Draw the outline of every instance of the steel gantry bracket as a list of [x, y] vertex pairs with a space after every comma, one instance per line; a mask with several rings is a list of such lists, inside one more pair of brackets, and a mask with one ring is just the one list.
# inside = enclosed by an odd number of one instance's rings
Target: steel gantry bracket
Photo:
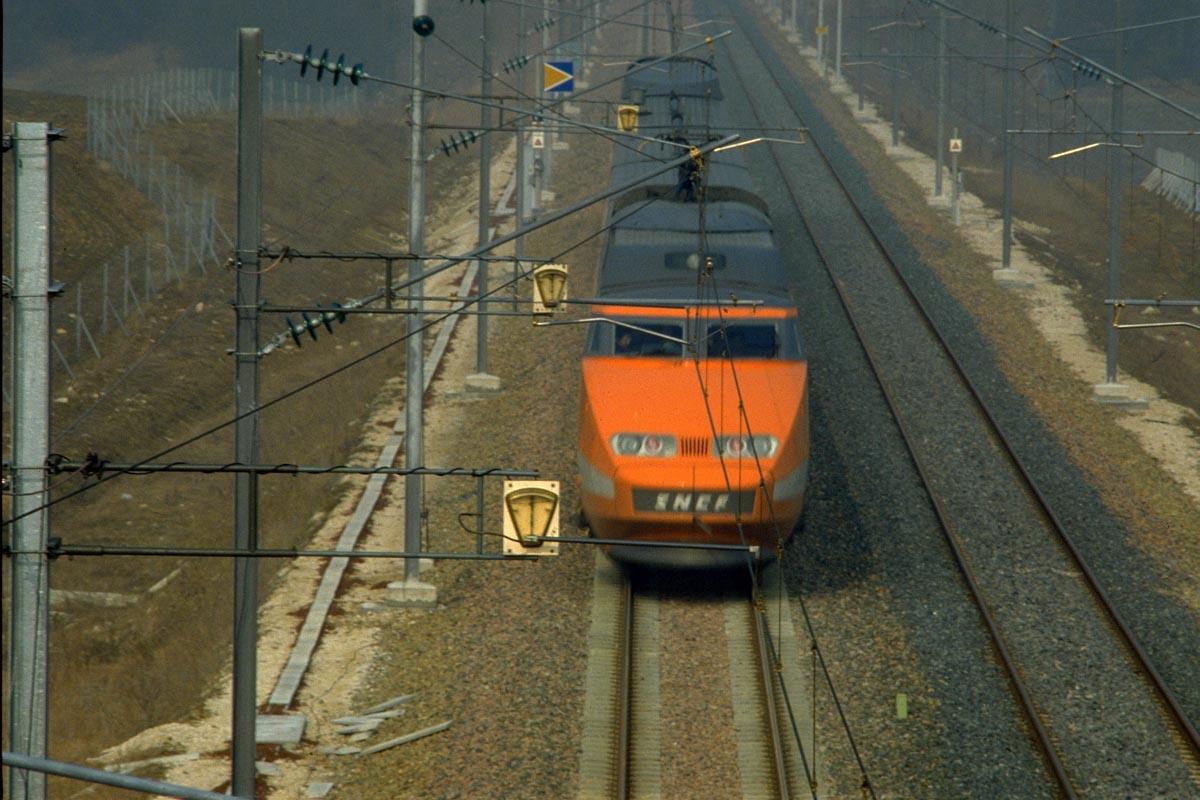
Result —
[[1129, 329], [1175, 327], [1185, 327], [1200, 330], [1200, 324], [1184, 321], [1178, 321], [1151, 323], [1132, 323], [1119, 324], [1120, 316], [1126, 306], [1155, 307], [1200, 308], [1200, 300], [1171, 300], [1165, 299], [1165, 295], [1161, 295], [1157, 298], [1151, 299], [1106, 299], [1105, 304], [1113, 307], [1112, 328], [1117, 329]]

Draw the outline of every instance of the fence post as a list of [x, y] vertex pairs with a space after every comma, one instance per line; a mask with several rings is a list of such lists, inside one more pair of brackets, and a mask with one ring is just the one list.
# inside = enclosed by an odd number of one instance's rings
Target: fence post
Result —
[[77, 358], [80, 354], [82, 341], [82, 306], [83, 286], [82, 281], [76, 284], [75, 299], [75, 329], [74, 333], [75, 345], [75, 354]]
[[128, 317], [128, 295], [129, 273], [129, 249], [127, 244], [124, 249], [124, 267], [122, 287], [122, 300], [123, 316]]
[[108, 269], [109, 265], [106, 261], [102, 269], [101, 311], [101, 333], [106, 334], [108, 330], [108, 305], [107, 301], [108, 287]]
[[151, 255], [150, 257], [151, 243], [150, 236], [147, 234], [144, 238], [144, 299], [149, 302], [153, 291], [151, 267]]

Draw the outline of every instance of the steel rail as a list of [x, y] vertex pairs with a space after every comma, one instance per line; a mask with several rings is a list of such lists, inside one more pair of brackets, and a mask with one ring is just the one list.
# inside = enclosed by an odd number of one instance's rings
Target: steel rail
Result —
[[[840, 304], [870, 365], [909, 455], [922, 481], [922, 485], [941, 527], [956, 564], [962, 574], [991, 638], [994, 650], [1003, 666], [1028, 722], [1031, 726], [1044, 761], [1065, 796], [1073, 800], [1077, 795], [1046, 729], [1041, 720], [1035, 705], [995, 621], [965, 560], [965, 554], [957, 538], [953, 533], [945, 511], [933, 491], [923, 464], [902, 421], [895, 399], [884, 381], [880, 367], [852, 310], [844, 287], [832, 271], [827, 252], [813, 233], [801, 202], [790, 181], [784, 180], [784, 186], [804, 225], [806, 231], [838, 296]], [[813, 137], [813, 145], [831, 173], [838, 178], [830, 162]], [[769, 149], [780, 175], [785, 174], [774, 149]], [[786, 95], [772, 71], [772, 77], [782, 94]], [[747, 94], [750, 104], [755, 113], [753, 95]], [[797, 118], [803, 118], [788, 100]], [[851, 197], [851, 207], [858, 211], [857, 206]], [[735, 74], [739, 72], [736, 63], [732, 62]], [[749, 37], [758, 52], [757, 44]], [[846, 190], [839, 178], [839, 185]]]
[[[1200, 761], [1200, 737], [1185, 713], [1077, 547], [1043, 492], [1022, 460], [977, 386], [971, 378], [883, 241], [876, 227], [861, 209], [845, 180], [836, 168], [817, 135], [811, 135], [814, 149], [848, 200], [855, 215], [894, 274], [928, 329], [934, 336], [966, 389], [971, 395], [1010, 463], [1033, 498], [1061, 544], [1084, 578], [1084, 582], [1131, 655], [1135, 664], [1149, 681], [1163, 706], [1167, 708], [1175, 725], [1191, 746], [1194, 758]], [[837, 290], [844, 309], [852, 322], [878, 378], [899, 427], [903, 427], [869, 350], [852, 315], [842, 286], [830, 270], [824, 253], [809, 229], [810, 235]], [[774, 73], [772, 77], [798, 119], [803, 121], [803, 117]], [[906, 433], [905, 442], [916, 462], [916, 457]], [[803, 210], [797, 201], [796, 206], [808, 227]], [[787, 185], [788, 193], [796, 200], [792, 187]]]
[[[616, 800], [627, 800], [633, 795], [632, 776], [632, 750], [635, 734], [633, 716], [636, 711], [635, 682], [635, 657], [637, 646], [635, 623], [636, 592], [633, 579], [628, 574], [623, 578], [620, 641], [621, 653], [619, 662], [614, 790]], [[751, 591], [748, 598], [749, 603], [747, 624], [753, 627], [753, 649], [761, 680], [760, 688], [772, 761], [777, 797], [781, 800], [790, 800], [791, 796], [781, 718], [775, 696], [776, 688], [775, 651], [767, 624], [755, 593]]]
[[622, 652], [621, 657], [618, 694], [618, 721], [616, 763], [616, 782], [615, 787], [617, 800], [627, 800], [630, 793], [630, 745], [632, 737], [633, 689], [633, 662], [634, 596], [632, 579], [626, 574], [623, 580], [623, 623], [621, 639]]
[[761, 675], [764, 708], [767, 719], [768, 735], [770, 739], [778, 797], [782, 800], [790, 800], [790, 791], [780, 718], [775, 697], [776, 685], [776, 672], [772, 655], [774, 651], [770, 639], [770, 635], [755, 593], [751, 588], [749, 600], [749, 612], [755, 635], [755, 647]]

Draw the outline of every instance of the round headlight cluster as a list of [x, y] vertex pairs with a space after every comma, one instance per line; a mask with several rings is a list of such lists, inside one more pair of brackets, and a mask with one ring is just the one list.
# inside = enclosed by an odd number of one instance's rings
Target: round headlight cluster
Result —
[[752, 437], [743, 435], [739, 436], [719, 437], [716, 442], [716, 452], [723, 457], [736, 458], [752, 458], [756, 456], [760, 458], [772, 458], [780, 445], [776, 437], [768, 435], [756, 435]]
[[661, 434], [647, 434], [619, 433], [612, 436], [610, 442], [615, 454], [622, 456], [673, 457], [676, 453], [676, 442], [675, 437]]

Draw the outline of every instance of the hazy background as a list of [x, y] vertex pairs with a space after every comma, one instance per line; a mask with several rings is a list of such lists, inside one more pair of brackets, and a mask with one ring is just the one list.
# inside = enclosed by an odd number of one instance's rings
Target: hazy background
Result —
[[[8, 0], [4, 2], [3, 62], [5, 87], [81, 93], [96, 89], [112, 78], [166, 67], [234, 67], [235, 29], [240, 26], [262, 26], [267, 47], [300, 50], [310, 41], [318, 52], [328, 46], [333, 55], [344, 51], [351, 62], [361, 61], [376, 74], [402, 78], [407, 73], [412, 0], [398, 2], [285, 0], [211, 0], [204, 2], [153, 0]], [[1200, 80], [1200, 21], [1126, 33], [1126, 67], [1132, 75], [1172, 82]], [[1079, 35], [1113, 27], [1118, 0], [1015, 0], [1018, 22], [1057, 36]], [[430, 10], [444, 43], [430, 45], [431, 70], [453, 70], [463, 61], [452, 51], [465, 48], [473, 60], [478, 52], [479, 4], [465, 0], [430, 0]], [[1200, 0], [1121, 0], [1126, 24], [1200, 14]], [[513, 3], [491, 0], [498, 41], [493, 63], [515, 54], [511, 35], [500, 40], [498, 32], [512, 30], [517, 8]], [[1114, 36], [1101, 36], [1072, 42], [1073, 46], [1110, 66], [1114, 64]], [[846, 13], [895, 13], [907, 5], [899, 0], [846, 0]], [[1005, 10], [1002, 0], [958, 0], [953, 4], [1002, 24]], [[918, 2], [914, 7], [924, 16], [933, 16], [933, 7]], [[826, 0], [830, 13], [835, 0]]]

